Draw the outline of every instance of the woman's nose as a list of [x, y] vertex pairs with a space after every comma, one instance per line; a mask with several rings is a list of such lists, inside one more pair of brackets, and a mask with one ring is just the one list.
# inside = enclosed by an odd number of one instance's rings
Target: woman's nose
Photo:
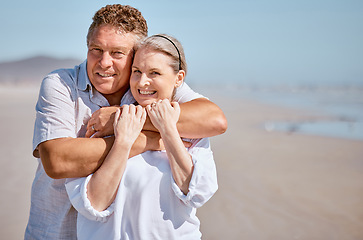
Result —
[[150, 85], [150, 81], [148, 80], [150, 80], [144, 72], [143, 75], [142, 73], [140, 78], [139, 85], [142, 86], [146, 86]]

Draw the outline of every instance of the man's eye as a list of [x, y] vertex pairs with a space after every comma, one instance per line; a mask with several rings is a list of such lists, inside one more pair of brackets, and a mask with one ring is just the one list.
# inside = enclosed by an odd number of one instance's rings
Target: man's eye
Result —
[[122, 58], [125, 54], [122, 52], [114, 52], [113, 54], [115, 58]]
[[139, 70], [134, 70], [133, 73], [140, 74], [142, 72]]
[[97, 54], [102, 54], [103, 50], [102, 52], [102, 49], [98, 48], [92, 48], [90, 49], [92, 53]]

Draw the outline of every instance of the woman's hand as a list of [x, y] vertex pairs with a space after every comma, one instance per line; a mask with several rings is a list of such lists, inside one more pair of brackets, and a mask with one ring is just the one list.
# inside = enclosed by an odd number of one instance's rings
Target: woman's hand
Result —
[[180, 107], [178, 103], [176, 102], [170, 102], [168, 99], [164, 99], [147, 106], [146, 107], [147, 112], [150, 119], [153, 125], [158, 129], [160, 133], [163, 133], [167, 130], [172, 128], [176, 128], [176, 124], [177, 124], [180, 114]]
[[141, 105], [136, 106], [132, 104], [128, 105], [122, 105], [122, 112], [118, 108], [115, 114], [113, 128], [114, 126], [115, 140], [115, 144], [127, 144], [130, 148], [138, 137], [142, 129], [146, 119], [147, 114], [145, 109]]
[[121, 107], [116, 106], [112, 106], [110, 107], [103, 107], [93, 113], [87, 125], [87, 131], [85, 135], [85, 137], [91, 137], [93, 134], [93, 137], [102, 137], [112, 135], [114, 134], [113, 130], [113, 124], [115, 112]]
[[191, 157], [185, 147], [179, 135], [176, 125], [180, 115], [180, 108], [177, 102], [170, 102], [166, 99], [164, 99], [147, 106], [146, 107], [148, 115], [151, 121], [156, 128], [160, 131], [161, 137], [164, 143], [167, 155], [169, 160], [170, 166], [174, 180], [181, 190], [185, 195], [189, 192], [189, 185], [193, 171], [193, 163]]

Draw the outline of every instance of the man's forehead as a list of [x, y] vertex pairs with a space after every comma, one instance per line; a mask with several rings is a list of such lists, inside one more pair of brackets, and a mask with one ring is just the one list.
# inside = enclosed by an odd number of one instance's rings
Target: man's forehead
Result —
[[110, 25], [102, 25], [94, 29], [90, 36], [89, 40], [91, 41], [95, 41], [98, 38], [102, 36], [113, 36], [119, 40], [136, 40], [138, 35], [132, 32], [126, 32], [120, 27], [118, 27]]
[[101, 37], [103, 36], [97, 34], [93, 34], [93, 35], [89, 40], [88, 46], [105, 47], [116, 49], [120, 49], [127, 50], [133, 48], [136, 42], [136, 38], [134, 34], [132, 33], [115, 33], [115, 37]]

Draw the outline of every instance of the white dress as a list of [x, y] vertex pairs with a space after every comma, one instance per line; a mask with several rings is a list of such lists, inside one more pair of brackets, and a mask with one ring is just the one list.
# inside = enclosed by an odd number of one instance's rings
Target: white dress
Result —
[[184, 195], [174, 181], [167, 156], [166, 151], [148, 151], [129, 159], [114, 202], [104, 211], [98, 212], [92, 207], [87, 195], [87, 185], [92, 175], [85, 178], [67, 179], [66, 189], [72, 204], [78, 212], [77, 227], [77, 236], [79, 240], [86, 239], [125, 239], [129, 240], [142, 239], [201, 239], [201, 233], [199, 229], [200, 223], [196, 215], [196, 209], [209, 200], [218, 189], [215, 163], [208, 138], [192, 140], [192, 146], [188, 149], [194, 164], [194, 168], [187, 195]]

